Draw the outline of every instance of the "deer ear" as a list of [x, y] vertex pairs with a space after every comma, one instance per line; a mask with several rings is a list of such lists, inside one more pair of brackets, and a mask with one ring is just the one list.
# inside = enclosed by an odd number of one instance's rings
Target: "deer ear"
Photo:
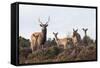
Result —
[[57, 33], [53, 32], [54, 35]]
[[78, 30], [77, 28], [76, 33]]
[[56, 34], [58, 35], [58, 31]]
[[48, 25], [49, 24], [46, 24], [46, 28]]
[[87, 27], [86, 32], [88, 29]]
[[35, 34], [32, 35], [35, 36]]
[[81, 29], [84, 30], [84, 28]]

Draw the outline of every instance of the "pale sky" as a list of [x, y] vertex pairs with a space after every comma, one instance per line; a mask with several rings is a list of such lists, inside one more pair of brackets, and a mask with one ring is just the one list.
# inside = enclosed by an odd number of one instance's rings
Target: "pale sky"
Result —
[[51, 6], [47, 6], [31, 5], [23, 5], [23, 4], [19, 6], [19, 35], [28, 39], [30, 39], [31, 34], [35, 32], [41, 32], [41, 28], [39, 24], [41, 24], [38, 21], [39, 16], [41, 20], [44, 24], [46, 22], [49, 16], [50, 16], [50, 20], [48, 24], [47, 31], [47, 37], [49, 38], [53, 38], [54, 36], [52, 32], [56, 32], [60, 33], [58, 35], [58, 37], [61, 37], [72, 36], [73, 28], [77, 29], [78, 27], [78, 32], [81, 36], [82, 37], [84, 36], [84, 32], [83, 32], [82, 28], [88, 28], [87, 34], [93, 39], [95, 39], [96, 33], [95, 29], [96, 27], [96, 10], [92, 8], [93, 9], [89, 8], [84, 8], [68, 7], [61, 7]]

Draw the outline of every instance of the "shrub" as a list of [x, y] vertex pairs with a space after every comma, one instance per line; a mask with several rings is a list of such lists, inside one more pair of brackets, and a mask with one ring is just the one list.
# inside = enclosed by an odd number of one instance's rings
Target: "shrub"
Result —
[[60, 49], [57, 47], [53, 47], [55, 46], [51, 47], [47, 48], [49, 49], [45, 48], [47, 49], [41, 49], [36, 51], [31, 54], [30, 54], [29, 58], [39, 58], [39, 60], [52, 59], [53, 58], [60, 53]]
[[45, 46], [48, 46], [42, 49], [38, 49], [37, 51], [32, 52], [30, 48], [29, 47], [30, 43], [29, 45], [29, 40], [28, 40], [24, 38], [20, 37], [19, 40], [19, 47], [20, 45], [19, 52], [19, 57], [20, 63], [26, 63], [26, 61], [29, 63], [38, 63], [51, 62], [55, 62], [68, 61], [72, 61], [87, 60], [95, 60], [96, 58], [96, 44], [92, 42], [91, 43], [90, 41], [88, 46], [83, 46], [85, 45], [81, 46], [82, 45], [74, 47], [65, 49], [57, 47], [55, 42], [54, 40], [50, 40], [50, 39], [46, 42]]
[[94, 46], [87, 46], [86, 48], [82, 49], [78, 55], [77, 54], [77, 58], [79, 58], [81, 60], [92, 60], [96, 59], [96, 47]]
[[53, 57], [59, 54], [60, 50], [58, 47], [50, 47], [45, 54], [47, 57], [48, 55], [48, 59], [49, 58]]
[[26, 39], [20, 36], [19, 39], [19, 47], [30, 47], [30, 44], [29, 39]]

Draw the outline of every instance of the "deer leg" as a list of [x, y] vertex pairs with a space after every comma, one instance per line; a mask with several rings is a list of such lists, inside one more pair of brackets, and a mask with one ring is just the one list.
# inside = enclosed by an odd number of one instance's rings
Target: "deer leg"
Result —
[[41, 44], [40, 49], [43, 49], [43, 44]]
[[57, 47], [61, 47], [60, 46], [57, 42]]
[[31, 42], [31, 49], [33, 53], [33, 44]]
[[34, 41], [31, 45], [32, 52], [37, 50], [37, 47], [34, 43]]
[[42, 47], [42, 45], [38, 45], [37, 48], [37, 49], [41, 49]]

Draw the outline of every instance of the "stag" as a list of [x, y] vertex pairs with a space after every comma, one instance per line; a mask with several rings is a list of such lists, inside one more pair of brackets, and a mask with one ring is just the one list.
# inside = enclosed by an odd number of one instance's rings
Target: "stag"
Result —
[[73, 38], [73, 43], [76, 47], [81, 41], [81, 37], [79, 33], [78, 32], [77, 33], [78, 29], [74, 30], [76, 29], [73, 29], [73, 33], [72, 40]]
[[[40, 24], [40, 27], [42, 27], [41, 32], [34, 32], [31, 36], [31, 47], [33, 52], [34, 48], [35, 47], [42, 48], [46, 41], [46, 36], [47, 38], [46, 34], [47, 36], [47, 28], [49, 20], [50, 22], [50, 17], [48, 17], [48, 21], [47, 20], [45, 24], [43, 24], [43, 23], [40, 19], [40, 17], [38, 20]], [[37, 40], [36, 42], [36, 37], [34, 36], [39, 35], [37, 39]]]

